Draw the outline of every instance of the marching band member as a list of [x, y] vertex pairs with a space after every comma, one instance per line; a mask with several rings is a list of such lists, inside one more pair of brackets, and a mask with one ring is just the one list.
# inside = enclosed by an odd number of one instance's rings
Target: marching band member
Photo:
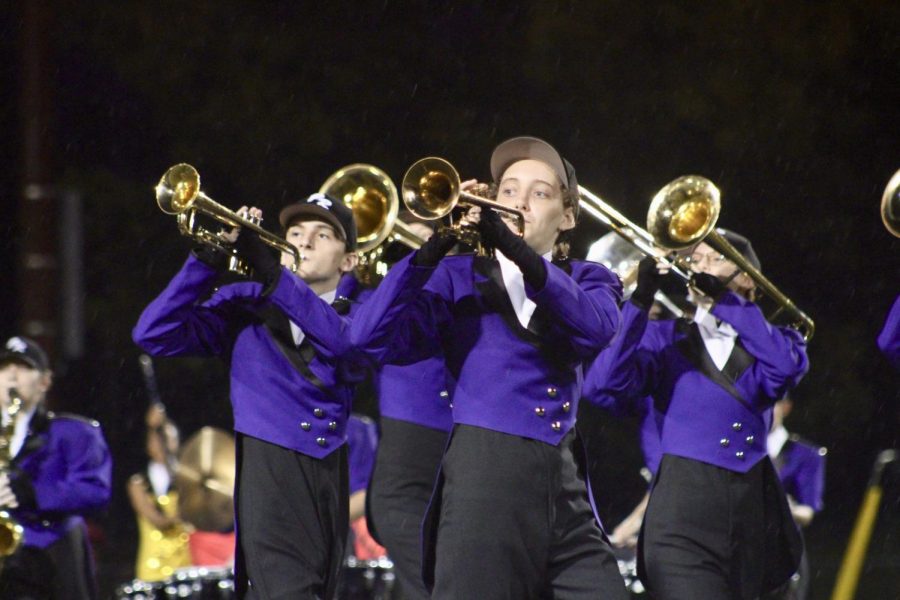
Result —
[[[336, 297], [339, 280], [356, 266], [356, 229], [350, 209], [326, 195], [314, 194], [283, 209], [278, 217], [288, 242], [297, 247], [302, 258], [296, 275], [282, 267], [254, 231], [240, 232], [235, 245], [253, 268], [257, 281], [236, 283], [213, 290], [223, 259], [209, 247], [196, 251], [159, 297], [146, 308], [133, 332], [134, 340], [152, 356], [218, 355], [230, 361], [231, 395], [238, 449], [235, 498], [238, 536], [235, 577], [239, 598], [332, 598], [343, 559], [348, 527], [348, 484], [345, 430], [352, 394], [352, 383], [361, 370], [348, 341], [348, 301]], [[288, 265], [293, 258], [285, 252], [281, 264]], [[261, 212], [251, 208], [250, 217], [261, 217]]]
[[[639, 545], [639, 563], [642, 580], [656, 599], [694, 598], [715, 599], [754, 598], [786, 581], [798, 568], [801, 546], [784, 494], [765, 448], [772, 405], [807, 372], [808, 366], [804, 340], [796, 330], [771, 326], [753, 302], [755, 283], [724, 256], [702, 242], [689, 253], [694, 285], [705, 295], [695, 299], [697, 309], [692, 323], [683, 319], [648, 322], [648, 311], [662, 276], [653, 259], [644, 259], [640, 264], [637, 290], [623, 307], [624, 327], [609, 349], [601, 354], [591, 371], [597, 403], [639, 403], [650, 394], [660, 433], [662, 460], [654, 480]], [[747, 238], [721, 230], [726, 239], [757, 269], [759, 262]]]
[[14, 423], [3, 424], [14, 428], [8, 448], [13, 459], [9, 470], [0, 472], [0, 507], [24, 528], [24, 538], [18, 551], [5, 559], [0, 577], [0, 598], [52, 598], [56, 600], [80, 600], [97, 598], [92, 557], [83, 515], [105, 508], [111, 497], [112, 460], [99, 423], [76, 415], [52, 413], [44, 408], [44, 400], [52, 382], [53, 374], [46, 354], [35, 341], [19, 336], [10, 338], [0, 352], [0, 402], [5, 416], [9, 413], [10, 390], [14, 389], [22, 402]]
[[455, 236], [441, 231], [416, 252], [396, 265], [358, 313], [352, 328], [354, 341], [380, 360], [413, 361], [433, 353], [422, 341], [440, 337], [446, 366], [456, 383], [452, 394], [454, 424], [425, 526], [424, 576], [434, 598], [530, 598], [548, 594], [574, 598], [625, 598], [625, 589], [612, 553], [597, 522], [579, 462], [580, 445], [573, 428], [581, 386], [580, 363], [590, 359], [609, 342], [619, 324], [617, 303], [622, 291], [615, 276], [598, 264], [575, 261], [550, 262], [554, 247], [575, 226], [578, 203], [575, 171], [549, 144], [535, 138], [515, 138], [496, 147], [491, 159], [491, 172], [499, 185], [498, 202], [521, 211], [525, 217], [524, 239], [516, 236], [493, 210], [468, 212], [485, 242], [497, 249], [497, 259], [470, 256], [444, 256], [456, 242]]
[[[421, 526], [432, 492], [452, 422], [449, 393], [444, 362], [439, 350], [441, 340], [437, 337], [429, 341], [420, 340], [420, 345], [429, 345], [435, 350], [433, 354], [409, 364], [383, 364], [377, 373], [377, 381], [381, 434], [368, 500], [370, 530], [389, 551], [403, 600], [424, 600], [431, 597], [422, 580], [422, 559]], [[400, 218], [421, 238], [426, 241], [435, 233], [431, 225], [416, 220], [412, 213], [401, 213]], [[390, 254], [400, 254], [395, 247]]]

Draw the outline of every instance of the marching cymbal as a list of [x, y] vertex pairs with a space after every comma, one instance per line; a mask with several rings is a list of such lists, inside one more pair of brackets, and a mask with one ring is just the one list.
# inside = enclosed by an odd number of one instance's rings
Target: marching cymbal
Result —
[[222, 430], [210, 427], [204, 427], [196, 433], [182, 446], [176, 471], [176, 487], [179, 493], [179, 510], [181, 518], [203, 531], [222, 531], [232, 527], [234, 515], [233, 493], [235, 480], [235, 443], [232, 435]]

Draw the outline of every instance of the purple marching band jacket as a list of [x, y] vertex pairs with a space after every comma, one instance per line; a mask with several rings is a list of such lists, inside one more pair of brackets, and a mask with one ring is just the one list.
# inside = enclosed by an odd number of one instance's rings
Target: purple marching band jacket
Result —
[[526, 295], [538, 306], [526, 330], [518, 321], [506, 293], [497, 262], [474, 256], [446, 256], [436, 268], [413, 266], [410, 255], [395, 265], [353, 320], [352, 341], [378, 362], [412, 363], [435, 355], [428, 341], [441, 336], [446, 366], [455, 384], [452, 396], [454, 422], [533, 439], [556, 446], [574, 425], [582, 381], [580, 363], [593, 357], [609, 341], [619, 325], [617, 302], [621, 291], [617, 280], [604, 266], [572, 260], [571, 275], [546, 261], [547, 279], [544, 289], [536, 290], [525, 284]]
[[83, 515], [102, 509], [108, 504], [111, 496], [112, 462], [109, 451], [98, 422], [74, 415], [55, 414], [38, 407], [31, 420], [28, 433], [23, 446], [12, 462], [10, 474], [11, 486], [19, 502], [19, 507], [8, 511], [24, 528], [24, 545], [46, 548], [61, 538], [74, 527], [84, 526]]
[[[212, 291], [218, 272], [192, 255], [165, 289], [143, 312], [133, 332], [133, 341], [153, 356], [222, 356], [230, 361], [230, 393], [236, 431], [315, 458], [324, 458], [345, 443], [345, 433], [352, 395], [352, 384], [362, 376], [362, 363], [349, 342], [349, 317], [338, 314], [356, 306], [340, 296], [332, 306], [321, 299], [299, 278], [285, 269], [270, 294], [264, 296], [262, 284], [251, 282], [233, 283]], [[306, 335], [298, 350], [293, 342], [288, 319], [297, 324]]]
[[682, 320], [648, 321], [648, 313], [628, 301], [622, 308], [624, 327], [608, 349], [601, 353], [586, 375], [585, 398], [593, 403], [616, 412], [639, 412], [647, 396], [651, 396], [660, 438], [660, 452], [711, 464], [731, 471], [745, 473], [767, 456], [766, 442], [772, 405], [788, 388], [793, 387], [808, 370], [805, 342], [797, 331], [770, 325], [756, 305], [728, 290], [710, 311], [712, 315], [730, 324], [739, 335], [729, 361], [721, 371], [712, 362], [695, 327]]

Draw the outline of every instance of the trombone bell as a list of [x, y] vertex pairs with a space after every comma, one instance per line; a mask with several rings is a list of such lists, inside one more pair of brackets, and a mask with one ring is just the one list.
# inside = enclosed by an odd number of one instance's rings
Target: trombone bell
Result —
[[648, 210], [647, 229], [659, 245], [671, 250], [677, 250], [687, 248], [703, 240], [713, 228], [718, 219], [720, 210], [720, 193], [717, 187], [709, 180], [701, 176], [687, 175], [674, 180], [660, 190], [654, 197]]

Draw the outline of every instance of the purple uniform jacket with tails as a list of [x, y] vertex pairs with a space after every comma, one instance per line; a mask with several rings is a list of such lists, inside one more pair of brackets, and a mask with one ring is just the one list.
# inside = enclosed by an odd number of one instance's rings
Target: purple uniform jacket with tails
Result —
[[812, 507], [815, 511], [819, 511], [823, 508], [826, 450], [802, 440], [799, 436], [792, 434], [783, 446], [779, 454], [773, 461], [775, 467], [786, 493], [795, 499], [798, 503]]
[[[271, 294], [264, 297], [262, 285], [252, 282], [233, 283], [213, 291], [217, 271], [192, 256], [165, 289], [143, 312], [133, 332], [133, 341], [153, 356], [220, 356], [230, 361], [230, 393], [236, 431], [316, 458], [325, 457], [343, 444], [352, 395], [352, 383], [363, 375], [362, 363], [350, 345], [348, 317], [343, 316], [321, 299], [298, 277], [284, 269]], [[288, 319], [296, 323], [306, 335], [298, 350], [294, 345]]]
[[378, 432], [375, 423], [367, 417], [352, 414], [349, 418], [347, 425], [348, 464], [349, 476], [349, 493], [352, 494], [356, 492], [366, 490], [370, 481], [374, 466], [378, 442]]
[[440, 338], [446, 366], [455, 384], [452, 394], [454, 422], [539, 440], [554, 445], [573, 427], [582, 383], [581, 363], [591, 359], [610, 341], [620, 322], [617, 304], [621, 291], [617, 278], [601, 265], [577, 261], [566, 263], [572, 274], [546, 261], [547, 280], [543, 289], [533, 290], [526, 282], [525, 293], [537, 306], [527, 328], [521, 326], [511, 305], [497, 261], [469, 255], [445, 257], [436, 268], [413, 266], [410, 256], [396, 264], [355, 318], [352, 328], [353, 341], [380, 362], [411, 363], [436, 355], [432, 340]]
[[767, 455], [766, 443], [772, 405], [788, 389], [796, 384], [808, 369], [805, 343], [798, 332], [770, 325], [756, 305], [729, 291], [712, 307], [711, 314], [732, 326], [738, 332], [738, 339], [727, 364], [719, 371], [706, 350], [697, 328], [683, 319], [648, 321], [648, 313], [628, 301], [622, 308], [624, 322], [622, 330], [607, 350], [602, 353], [588, 371], [584, 396], [593, 403], [610, 409], [621, 403], [637, 407], [648, 395], [652, 396], [660, 433], [661, 452], [700, 461], [737, 472], [746, 472]]
[[8, 512], [24, 527], [24, 545], [45, 548], [58, 540], [73, 527], [83, 525], [82, 515], [105, 508], [111, 496], [112, 462], [108, 448], [98, 423], [75, 415], [55, 414], [39, 408], [32, 417], [24, 444], [12, 462], [10, 474], [11, 486], [18, 499], [19, 507]]

